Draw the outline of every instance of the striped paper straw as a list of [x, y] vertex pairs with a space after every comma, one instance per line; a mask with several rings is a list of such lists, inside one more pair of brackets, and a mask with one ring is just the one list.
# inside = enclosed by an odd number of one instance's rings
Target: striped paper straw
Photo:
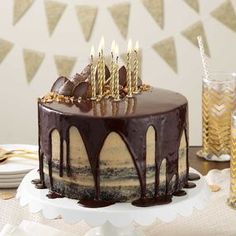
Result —
[[209, 73], [207, 59], [205, 52], [203, 43], [202, 38], [203, 37], [199, 36], [197, 38], [200, 51], [201, 58], [203, 67], [203, 69], [205, 76], [206, 79], [209, 79]]

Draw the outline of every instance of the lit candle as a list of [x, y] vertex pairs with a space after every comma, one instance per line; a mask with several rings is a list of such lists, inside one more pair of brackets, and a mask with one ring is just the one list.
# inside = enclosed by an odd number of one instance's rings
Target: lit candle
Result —
[[134, 89], [133, 93], [137, 94], [138, 92], [139, 94], [138, 87], [138, 81], [139, 69], [139, 65], [138, 56], [139, 44], [137, 40], [136, 42], [134, 52], [135, 53], [134, 62]]
[[126, 78], [127, 76], [127, 80], [128, 92], [127, 97], [132, 97], [132, 87], [131, 72], [131, 58], [132, 46], [132, 42], [130, 39], [128, 43], [127, 56], [127, 60], [126, 64], [127, 62], [126, 66], [127, 74]]
[[105, 63], [104, 52], [104, 48], [105, 44], [104, 37], [102, 36], [100, 44], [101, 44], [101, 59], [102, 73], [102, 81], [104, 87], [105, 81]]
[[99, 45], [98, 52], [99, 55], [97, 69], [98, 67], [98, 83], [99, 97], [101, 98], [103, 95], [103, 72], [104, 74], [105, 70], [103, 70], [103, 59], [104, 61], [103, 52], [104, 43], [104, 39], [102, 36], [102, 38]]
[[115, 67], [114, 86], [114, 92], [115, 94], [114, 101], [118, 101], [120, 100], [119, 87], [119, 72], [118, 68], [119, 68], [118, 64], [119, 56], [118, 57], [119, 53], [119, 50], [118, 45], [116, 45], [115, 50], [115, 56], [116, 58], [114, 66]]
[[95, 53], [94, 46], [92, 46], [91, 49], [90, 58], [91, 56], [91, 79], [92, 95], [91, 100], [96, 100], [96, 72], [94, 62], [94, 57]]
[[111, 64], [111, 73], [110, 84], [111, 96], [114, 97], [115, 95], [114, 91], [114, 87], [115, 71], [116, 70], [115, 67], [114, 56], [116, 48], [116, 44], [115, 41], [113, 41], [111, 47], [111, 59], [112, 57]]

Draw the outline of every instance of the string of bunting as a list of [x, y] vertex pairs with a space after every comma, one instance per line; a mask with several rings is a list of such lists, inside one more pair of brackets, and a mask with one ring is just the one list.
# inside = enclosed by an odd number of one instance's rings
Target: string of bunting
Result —
[[[85, 40], [89, 41], [93, 30], [97, 15], [98, 10], [97, 6], [83, 5], [75, 6], [75, 11], [81, 27]], [[128, 30], [130, 14], [130, 10], [131, 6], [130, 3], [122, 3], [120, 4], [115, 4], [108, 8], [108, 9], [115, 24], [123, 37], [126, 39], [128, 34]], [[68, 4], [53, 0], [44, 0], [45, 13], [47, 20], [49, 35], [52, 35], [62, 16]], [[219, 7], [212, 11], [211, 15], [225, 26], [232, 30], [236, 33], [236, 14], [233, 6], [231, 0], [225, 0]], [[140, 0], [145, 8], [158, 25], [164, 30], [164, 0]], [[26, 14], [36, 0], [14, 0], [13, 9], [13, 25], [19, 22], [22, 17]], [[197, 13], [201, 12], [200, 11], [199, 0], [182, 0]]]
[[[172, 34], [172, 36], [162, 39], [153, 45], [152, 46], [155, 51], [167, 64], [176, 74], [178, 71], [177, 54], [175, 40], [174, 38], [175, 34]], [[89, 41], [92, 33], [97, 16], [98, 9], [95, 6], [79, 5], [74, 8], [86, 41]], [[209, 14], [229, 29], [236, 32], [236, 15], [231, 0], [226, 0]], [[130, 3], [114, 4], [108, 9], [114, 21], [122, 36], [126, 38], [128, 34], [128, 30], [130, 11]], [[45, 52], [39, 52], [36, 50], [28, 50], [26, 49], [22, 51], [25, 65], [27, 81], [31, 82], [41, 65], [45, 57]], [[46, 15], [48, 23], [49, 34], [51, 35], [55, 29], [67, 6], [67, 4], [50, 0], [45, 0], [44, 2]], [[181, 35], [198, 48], [197, 39], [198, 34], [202, 36], [206, 53], [210, 58], [210, 51], [206, 35], [202, 21], [197, 21], [181, 31]], [[164, 28], [164, 2], [161, 0], [156, 1], [150, 0], [141, 0], [144, 6], [161, 28]], [[69, 76], [76, 62], [76, 57], [70, 57], [63, 55], [54, 55], [55, 64], [57, 69], [58, 75], [65, 75]], [[17, 24], [24, 15], [31, 7], [35, 0], [14, 0], [13, 21], [13, 25]], [[4, 39], [0, 39], [0, 63], [2, 63], [12, 49], [14, 45], [12, 42]], [[188, 4], [195, 11], [199, 13], [200, 9], [198, 0], [182, 0]], [[142, 54], [140, 51], [140, 63], [142, 60]], [[121, 54], [121, 58], [124, 60], [125, 54]], [[140, 65], [140, 73], [142, 67]]]

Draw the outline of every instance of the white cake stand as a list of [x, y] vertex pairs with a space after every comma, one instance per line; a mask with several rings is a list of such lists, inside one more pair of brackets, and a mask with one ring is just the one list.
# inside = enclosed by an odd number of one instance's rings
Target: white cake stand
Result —
[[[152, 224], [157, 219], [158, 219], [164, 222], [172, 222], [178, 215], [185, 216], [190, 216], [194, 209], [203, 209], [209, 199], [210, 195], [206, 182], [203, 177], [200, 180], [196, 181], [197, 187], [192, 189], [186, 189], [187, 195], [182, 197], [173, 197], [172, 203], [165, 205], [143, 208], [134, 206], [129, 203], [118, 203], [108, 207], [91, 209], [92, 208], [85, 208], [79, 205], [76, 200], [66, 198], [50, 199], [45, 195], [48, 194], [48, 189], [44, 189], [40, 190], [35, 188], [33, 184], [31, 184], [31, 180], [38, 178], [38, 174], [36, 170], [33, 170], [25, 176], [17, 191], [16, 198], [20, 200], [20, 205], [24, 206], [28, 205], [31, 213], [35, 213], [41, 211], [44, 217], [48, 219], [54, 219], [60, 216], [68, 223], [76, 223], [84, 219], [89, 224], [93, 226], [99, 226], [90, 230], [85, 236], [144, 236], [144, 234], [131, 226], [133, 222], [145, 226]], [[199, 173], [192, 169], [191, 172]]]

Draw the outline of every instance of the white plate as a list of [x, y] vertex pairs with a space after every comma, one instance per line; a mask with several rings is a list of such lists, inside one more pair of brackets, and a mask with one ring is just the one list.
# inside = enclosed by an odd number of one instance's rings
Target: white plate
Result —
[[0, 184], [5, 183], [16, 183], [21, 182], [23, 178], [19, 178], [13, 179], [14, 178], [10, 179], [0, 179]]
[[25, 173], [21, 173], [23, 174], [0, 174], [0, 181], [3, 179], [18, 179], [16, 178], [20, 179], [25, 178], [23, 177], [27, 174]]
[[20, 185], [21, 181], [20, 182], [10, 183], [0, 183], [0, 188], [16, 188]]
[[[17, 158], [12, 158], [8, 160], [4, 163], [0, 164], [0, 175], [7, 175], [20, 174], [27, 173], [33, 169], [37, 168], [38, 166], [38, 161], [37, 159], [35, 160], [23, 158], [15, 157]], [[38, 147], [33, 145], [13, 144], [7, 144], [3, 145], [0, 145], [0, 148], [6, 149], [6, 150], [25, 149], [33, 151], [37, 151], [38, 149]]]

